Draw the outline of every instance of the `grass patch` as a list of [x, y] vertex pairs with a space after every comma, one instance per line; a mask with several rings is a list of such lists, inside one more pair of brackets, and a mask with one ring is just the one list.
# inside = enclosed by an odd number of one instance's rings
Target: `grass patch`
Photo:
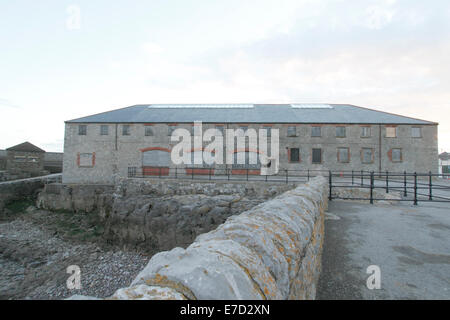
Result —
[[20, 200], [12, 201], [5, 206], [5, 208], [12, 212], [14, 214], [22, 213], [30, 206], [34, 206], [34, 202], [28, 199], [22, 199]]

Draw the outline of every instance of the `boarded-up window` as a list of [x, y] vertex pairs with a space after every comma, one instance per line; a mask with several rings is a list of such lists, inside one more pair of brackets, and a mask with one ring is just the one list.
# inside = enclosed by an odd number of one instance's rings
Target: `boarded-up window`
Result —
[[413, 127], [412, 130], [412, 137], [415, 138], [421, 138], [422, 136], [422, 128], [420, 127]]
[[312, 148], [312, 163], [318, 164], [322, 163], [322, 149], [318, 148], [314, 148], [313, 150]]
[[81, 135], [86, 135], [87, 133], [87, 125], [79, 125], [78, 128], [78, 134]]
[[348, 163], [350, 159], [349, 158], [349, 148], [344, 147], [342, 148], [338, 148], [338, 161], [341, 163]]
[[94, 154], [92, 153], [80, 153], [79, 156], [79, 166], [82, 167], [93, 167], [94, 165]]
[[130, 125], [123, 125], [122, 128], [122, 134], [123, 136], [127, 136], [130, 135]]
[[396, 138], [397, 136], [397, 128], [395, 127], [386, 127], [386, 137], [389, 138]]
[[341, 127], [336, 127], [336, 137], [345, 137], [346, 135], [346, 127], [339, 126]]
[[154, 129], [150, 126], [145, 126], [145, 136], [152, 136], [154, 135], [153, 130]]
[[143, 166], [162, 167], [169, 167], [171, 164], [170, 152], [169, 152], [162, 150], [152, 150], [144, 152], [143, 151], [143, 156], [142, 163], [143, 161]]
[[321, 137], [321, 127], [317, 126], [313, 126], [311, 129], [311, 136], [314, 137]]
[[100, 130], [100, 135], [108, 135], [109, 127], [108, 125], [101, 125]]
[[371, 135], [371, 127], [361, 127], [361, 137], [366, 138], [370, 137]]
[[290, 137], [295, 137], [297, 136], [296, 127], [294, 126], [289, 126], [287, 130], [287, 136]]
[[168, 135], [171, 136], [173, 132], [174, 130], [175, 132], [176, 126], [177, 125], [169, 125], [168, 128]]
[[401, 162], [402, 160], [402, 149], [396, 148], [394, 149], [392, 149], [392, 161], [395, 162]]
[[362, 162], [365, 163], [373, 163], [373, 149], [369, 148], [363, 148], [362, 151]]
[[292, 162], [299, 162], [300, 160], [299, 148], [291, 148], [289, 153], [290, 157], [289, 161]]

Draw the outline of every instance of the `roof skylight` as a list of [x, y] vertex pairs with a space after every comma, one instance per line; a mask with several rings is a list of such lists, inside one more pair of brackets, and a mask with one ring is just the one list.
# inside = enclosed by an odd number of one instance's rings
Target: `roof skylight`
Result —
[[254, 108], [254, 104], [153, 104], [148, 106], [148, 108], [154, 108], [158, 109], [159, 108], [163, 109], [172, 108], [207, 108], [224, 109], [245, 108]]

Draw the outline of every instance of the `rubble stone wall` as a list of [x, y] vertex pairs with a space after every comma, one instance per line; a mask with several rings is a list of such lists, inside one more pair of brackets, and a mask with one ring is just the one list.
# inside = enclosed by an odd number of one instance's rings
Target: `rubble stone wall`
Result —
[[[322, 177], [317, 177], [309, 182], [250, 209], [239, 215], [232, 216], [214, 230], [201, 235], [186, 249], [177, 247], [169, 251], [160, 252], [152, 257], [148, 264], [133, 281], [130, 287], [119, 289], [110, 299], [280, 299], [315, 299], [316, 287], [321, 268], [321, 258], [324, 233], [324, 213], [328, 206], [327, 189], [327, 181]], [[72, 297], [77, 300], [82, 297]]]

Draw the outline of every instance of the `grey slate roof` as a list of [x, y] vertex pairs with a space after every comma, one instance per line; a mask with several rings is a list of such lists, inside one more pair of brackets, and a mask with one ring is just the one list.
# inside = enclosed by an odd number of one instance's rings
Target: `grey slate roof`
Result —
[[295, 105], [284, 104], [212, 105], [137, 105], [67, 121], [69, 123], [191, 123], [195, 121], [201, 121], [205, 123], [311, 123], [318, 124], [322, 123], [343, 124], [406, 124], [429, 125], [438, 123], [398, 115], [350, 105], [338, 104], [325, 105], [321, 104], [299, 104]]
[[45, 152], [44, 150], [28, 142], [23, 142], [25, 143], [22, 143], [12, 147], [5, 149], [8, 151], [13, 151], [32, 152]]

